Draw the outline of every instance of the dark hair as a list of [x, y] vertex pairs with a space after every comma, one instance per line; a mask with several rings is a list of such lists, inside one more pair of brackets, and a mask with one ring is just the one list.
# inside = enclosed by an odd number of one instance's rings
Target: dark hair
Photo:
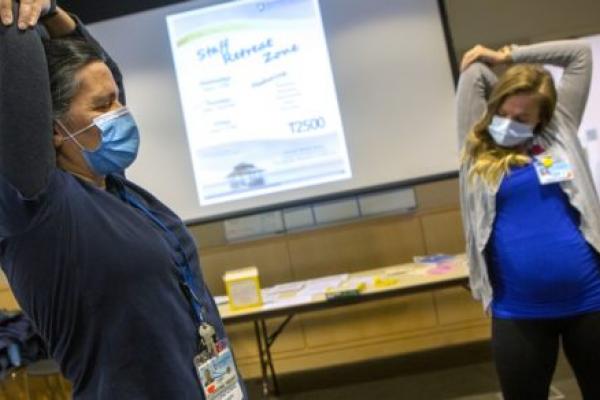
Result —
[[53, 115], [55, 119], [60, 119], [69, 108], [80, 84], [75, 77], [78, 71], [90, 63], [98, 61], [105, 62], [104, 58], [95, 47], [84, 41], [76, 39], [54, 39], [44, 41], [44, 45], [47, 61], [50, 80]]

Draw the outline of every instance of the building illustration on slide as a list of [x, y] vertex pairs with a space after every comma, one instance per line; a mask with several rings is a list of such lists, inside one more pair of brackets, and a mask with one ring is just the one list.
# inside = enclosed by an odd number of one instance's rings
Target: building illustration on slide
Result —
[[231, 189], [235, 190], [240, 189], [245, 189], [262, 186], [265, 184], [264, 174], [264, 170], [258, 168], [252, 163], [241, 162], [235, 166], [232, 172], [227, 176]]

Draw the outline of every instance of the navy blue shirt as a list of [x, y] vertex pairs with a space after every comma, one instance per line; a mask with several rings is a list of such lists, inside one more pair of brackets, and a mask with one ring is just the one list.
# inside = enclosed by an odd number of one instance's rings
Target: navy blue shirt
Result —
[[519, 168], [515, 168], [503, 179], [496, 197], [496, 216], [488, 247], [494, 298], [492, 305], [493, 316], [503, 318], [554, 318], [600, 310], [600, 264], [598, 255], [585, 239], [579, 229], [580, 217], [569, 201], [559, 184], [540, 185], [533, 164]]
[[[138, 210], [123, 201], [116, 193], [120, 187], [135, 196], [177, 236], [194, 271], [200, 271], [195, 244], [178, 217], [146, 191], [121, 178], [109, 177], [107, 190], [103, 190], [60, 170], [55, 170], [46, 191], [31, 200], [26, 200], [6, 182], [0, 182], [0, 194], [4, 212], [9, 207], [13, 212], [9, 218], [0, 220], [0, 228], [5, 236], [0, 243], [0, 261], [6, 273], [13, 291], [23, 310], [32, 318], [41, 336], [46, 339], [52, 356], [58, 361], [66, 377], [73, 382], [75, 399], [200, 399], [202, 391], [193, 368], [192, 359], [198, 351], [198, 337], [190, 305], [180, 287], [173, 260], [173, 250], [164, 239], [162, 230]], [[215, 326], [221, 338], [225, 334], [212, 298], [198, 273], [197, 278], [202, 289], [201, 298], [208, 321]]]
[[[52, 113], [49, 93], [50, 85], [42, 42], [34, 30], [19, 32], [14, 25], [10, 27], [0, 26], [0, 262], [8, 278], [11, 288], [24, 312], [33, 322], [65, 376], [73, 382], [75, 399], [138, 400], [203, 399], [203, 392], [193, 366], [199, 340], [191, 306], [180, 285], [175, 262], [176, 250], [165, 240], [166, 232], [138, 209], [122, 199], [125, 192], [145, 207], [178, 239], [199, 288], [197, 293], [207, 321], [215, 327], [219, 338], [224, 338], [225, 334], [214, 302], [202, 279], [196, 246], [181, 220], [152, 195], [120, 176], [108, 176], [106, 191], [55, 167], [52, 141]], [[96, 43], [79, 24], [75, 35], [91, 43]], [[105, 59], [120, 87], [120, 73], [110, 58]]]

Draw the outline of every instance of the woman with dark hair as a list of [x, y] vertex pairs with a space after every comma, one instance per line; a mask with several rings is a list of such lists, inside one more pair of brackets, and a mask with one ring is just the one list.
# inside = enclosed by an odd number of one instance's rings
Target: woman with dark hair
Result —
[[[123, 172], [135, 160], [139, 142], [137, 127], [125, 104], [120, 75], [115, 64], [90, 36], [78, 20], [45, 0], [22, 0], [19, 6], [7, 7], [8, 0], [0, 0], [0, 12], [4, 26], [0, 27], [0, 261], [20, 306], [33, 322], [65, 376], [73, 382], [75, 399], [200, 399], [208, 396], [200, 381], [204, 371], [216, 362], [236, 370], [223, 326], [212, 298], [202, 279], [195, 243], [180, 219], [157, 199], [125, 178]], [[220, 382], [217, 389], [229, 395], [228, 399], [246, 399], [241, 379], [230, 373], [228, 382]], [[216, 332], [216, 346], [208, 349], [200, 343], [199, 328], [209, 326]], [[38, 14], [52, 39], [43, 44], [34, 27]], [[6, 14], [7, 10], [22, 18], [18, 28]]]
[[[584, 399], [600, 399], [600, 382], [597, 369], [600, 361], [600, 205], [583, 151], [578, 141], [577, 132], [585, 107], [591, 79], [591, 52], [587, 44], [577, 41], [561, 41], [524, 46], [505, 47], [497, 51], [478, 45], [464, 55], [457, 97], [459, 134], [463, 149], [460, 173], [462, 211], [467, 243], [471, 288], [474, 295], [492, 315], [492, 345], [497, 372], [505, 399], [546, 400], [556, 364], [560, 341], [576, 376]], [[565, 69], [557, 88], [549, 74], [542, 66], [533, 64], [555, 64]], [[516, 63], [498, 78], [486, 64], [496, 65]]]

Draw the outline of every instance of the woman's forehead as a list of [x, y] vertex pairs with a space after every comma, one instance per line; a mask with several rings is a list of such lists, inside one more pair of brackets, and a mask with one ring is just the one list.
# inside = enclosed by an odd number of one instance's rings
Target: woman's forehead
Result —
[[516, 94], [507, 97], [501, 105], [500, 110], [505, 112], [509, 112], [512, 114], [526, 114], [537, 113], [539, 110], [539, 102], [536, 96], [532, 94]]
[[87, 95], [97, 95], [115, 91], [117, 87], [111, 72], [107, 65], [102, 62], [93, 62], [88, 64], [79, 70], [76, 75], [76, 78], [79, 82], [80, 94]]

